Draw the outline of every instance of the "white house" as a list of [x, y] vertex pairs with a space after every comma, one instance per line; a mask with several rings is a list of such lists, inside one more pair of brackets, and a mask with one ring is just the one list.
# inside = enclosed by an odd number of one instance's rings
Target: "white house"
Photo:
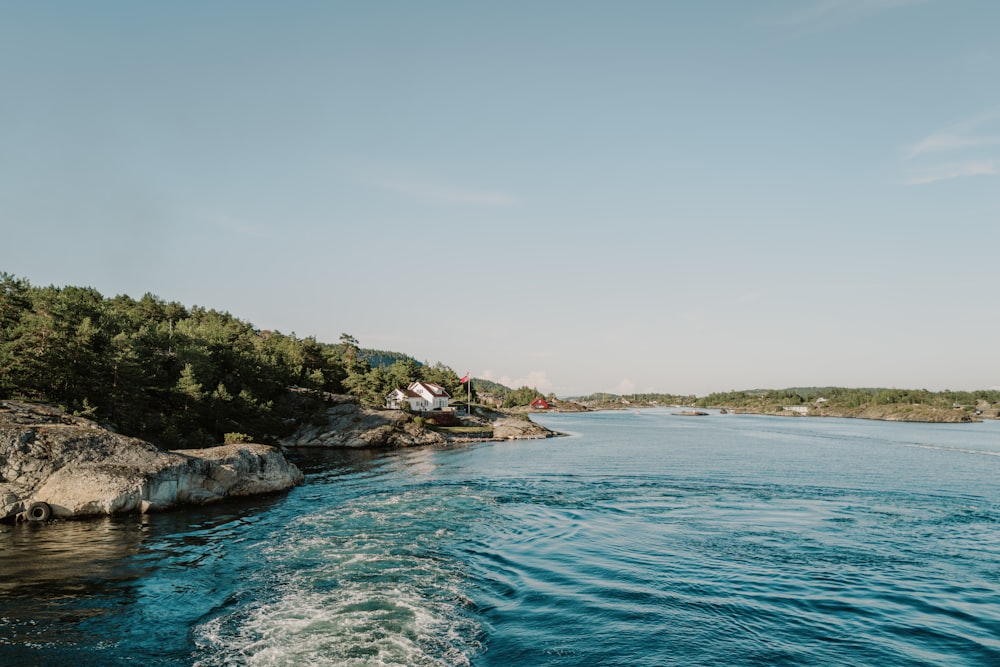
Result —
[[413, 382], [405, 389], [395, 389], [387, 396], [386, 407], [398, 409], [407, 401], [413, 411], [424, 411], [439, 410], [447, 408], [451, 397], [447, 391], [438, 385], [427, 382]]

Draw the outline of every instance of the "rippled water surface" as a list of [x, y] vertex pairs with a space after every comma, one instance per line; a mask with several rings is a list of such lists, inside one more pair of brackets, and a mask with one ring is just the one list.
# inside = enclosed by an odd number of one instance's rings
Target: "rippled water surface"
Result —
[[764, 665], [1000, 665], [1000, 424], [932, 425], [740, 416], [679, 417], [666, 410], [543, 416], [538, 420], [572, 437], [395, 452], [303, 452], [292, 455], [307, 474], [306, 484], [283, 496], [211, 508], [136, 518], [0, 527], [0, 664], [5, 665]]

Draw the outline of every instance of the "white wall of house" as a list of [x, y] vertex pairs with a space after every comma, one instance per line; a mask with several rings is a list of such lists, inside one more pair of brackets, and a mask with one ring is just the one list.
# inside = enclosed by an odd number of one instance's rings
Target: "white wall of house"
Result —
[[386, 407], [393, 409], [398, 409], [404, 399], [402, 392], [396, 389], [387, 396], [386, 401]]
[[[400, 389], [395, 389], [386, 397], [386, 408], [398, 409], [403, 405], [404, 401], [409, 403], [411, 409], [415, 411], [425, 411], [448, 408], [449, 398], [446, 392], [442, 395], [437, 395], [419, 383], [412, 383], [405, 392]], [[408, 393], [415, 393], [419, 396], [412, 396]]]
[[388, 395], [386, 402], [386, 407], [393, 409], [400, 409], [407, 402], [412, 410], [418, 411], [426, 409], [427, 401], [421, 397], [417, 396], [408, 396], [403, 391], [396, 389]]
[[436, 395], [424, 385], [420, 383], [412, 383], [409, 388], [412, 391], [421, 395], [427, 401], [427, 407], [422, 409], [442, 409], [447, 407], [449, 402], [449, 397], [446, 395]]

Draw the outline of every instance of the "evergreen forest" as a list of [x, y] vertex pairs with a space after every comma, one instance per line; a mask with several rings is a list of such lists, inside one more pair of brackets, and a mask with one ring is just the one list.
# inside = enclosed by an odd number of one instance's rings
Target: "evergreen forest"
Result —
[[439, 384], [457, 398], [465, 395], [457, 374], [444, 364], [423, 364], [399, 353], [362, 349], [355, 338], [344, 333], [336, 344], [260, 329], [226, 312], [165, 301], [149, 293], [137, 300], [127, 296], [104, 297], [95, 289], [83, 287], [36, 287], [25, 280], [0, 271], [0, 399], [18, 399], [56, 404], [75, 414], [89, 417], [122, 433], [144, 439], [166, 448], [200, 447], [220, 444], [228, 433], [243, 434], [258, 442], [271, 442], [292, 432], [301, 420], [324, 408], [323, 394], [353, 394], [363, 405], [380, 406], [392, 389], [420, 380]]

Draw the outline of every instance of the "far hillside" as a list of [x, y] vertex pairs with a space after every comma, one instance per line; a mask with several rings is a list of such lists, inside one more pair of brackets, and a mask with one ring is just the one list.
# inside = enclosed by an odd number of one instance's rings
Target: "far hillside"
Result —
[[391, 351], [368, 349], [363, 348], [359, 350], [359, 358], [367, 362], [372, 368], [390, 366], [398, 362], [413, 363], [420, 367], [426, 365], [418, 361], [411, 356], [404, 353]]

